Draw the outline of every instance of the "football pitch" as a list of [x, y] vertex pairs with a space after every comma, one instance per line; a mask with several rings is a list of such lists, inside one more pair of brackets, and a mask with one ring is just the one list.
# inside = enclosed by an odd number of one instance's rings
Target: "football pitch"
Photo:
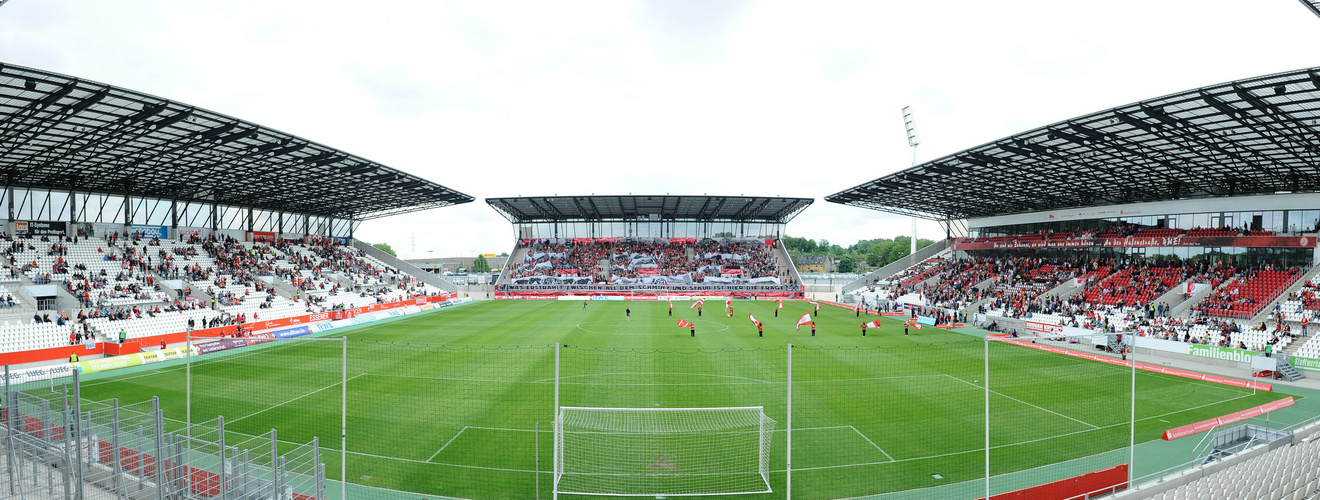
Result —
[[[990, 474], [1017, 473], [1020, 488], [1127, 462], [1132, 375], [1130, 369], [996, 342], [986, 343], [975, 335], [930, 328], [905, 330], [900, 319], [884, 318], [862, 338], [860, 324], [877, 318], [822, 304], [815, 338], [794, 323], [811, 305], [789, 301], [776, 317], [775, 302], [735, 301], [731, 318], [722, 304], [710, 300], [699, 318], [688, 302], [674, 302], [672, 316], [665, 302], [500, 301], [476, 303], [329, 332], [345, 342], [284, 340], [195, 359], [191, 371], [191, 421], [206, 422], [223, 415], [230, 442], [276, 430], [289, 449], [318, 437], [330, 479], [340, 480], [341, 403], [347, 406], [347, 480], [355, 497], [402, 498], [397, 492], [412, 492], [428, 498], [515, 499], [550, 497], [557, 351], [560, 406], [623, 408], [691, 408], [760, 406], [776, 423], [770, 450], [769, 492], [741, 498], [783, 498], [787, 480], [790, 406], [792, 415], [792, 491], [795, 498], [846, 498], [952, 485], [985, 477], [988, 364]], [[1285, 396], [1140, 371], [1136, 375], [1136, 442], [1155, 440], [1166, 429], [1263, 404]], [[188, 410], [184, 364], [123, 370], [86, 377], [82, 397], [134, 403], [156, 396], [174, 429], [183, 427]], [[651, 461], [661, 465], [640, 474], [665, 477], [698, 476], [714, 462], [747, 450], [709, 450], [696, 459], [677, 453]], [[946, 488], [916, 497], [957, 498]], [[680, 318], [696, 324], [696, 336], [675, 324]], [[626, 457], [627, 445], [600, 455]], [[760, 338], [749, 312], [765, 325]]]

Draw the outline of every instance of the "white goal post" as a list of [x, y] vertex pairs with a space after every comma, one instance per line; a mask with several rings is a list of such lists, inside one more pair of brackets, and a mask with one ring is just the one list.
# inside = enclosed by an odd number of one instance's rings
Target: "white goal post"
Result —
[[561, 407], [554, 423], [554, 493], [625, 496], [668, 496], [723, 495], [771, 492], [768, 476], [769, 453], [775, 421], [766, 416], [762, 407], [695, 408], [613, 408]]

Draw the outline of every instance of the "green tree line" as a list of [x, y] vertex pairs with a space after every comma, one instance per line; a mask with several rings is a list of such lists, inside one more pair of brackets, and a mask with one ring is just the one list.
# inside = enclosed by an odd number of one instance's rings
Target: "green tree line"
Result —
[[[836, 272], [845, 273], [859, 272], [865, 269], [857, 267], [857, 260], [864, 260], [865, 268], [877, 268], [889, 264], [909, 255], [911, 238], [907, 236], [899, 236], [892, 239], [881, 238], [861, 241], [847, 247], [829, 243], [826, 239], [816, 240], [799, 237], [785, 236], [782, 241], [796, 263], [801, 256], [821, 256], [840, 259]], [[919, 249], [934, 243], [934, 241], [918, 237], [917, 248]]]

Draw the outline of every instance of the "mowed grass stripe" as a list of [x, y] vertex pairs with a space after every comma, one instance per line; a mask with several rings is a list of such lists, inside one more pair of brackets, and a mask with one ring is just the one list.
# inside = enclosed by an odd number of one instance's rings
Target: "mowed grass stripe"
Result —
[[[481, 303], [345, 330], [350, 339], [349, 480], [360, 484], [473, 499], [526, 498], [534, 489], [534, 424], [549, 432], [553, 409], [553, 344], [565, 344], [563, 375], [576, 375], [561, 386], [563, 404], [586, 406], [761, 406], [783, 426], [786, 422], [786, 343], [794, 346], [794, 424], [798, 429], [851, 425], [839, 432], [817, 429], [794, 433], [794, 465], [800, 470], [794, 474], [794, 491], [813, 497], [845, 497], [933, 486], [983, 475], [984, 409], [982, 342], [961, 334], [928, 328], [903, 336], [900, 321], [885, 317], [885, 326], [860, 337], [859, 319], [848, 310], [822, 307], [816, 337], [794, 329], [794, 320], [810, 307], [792, 303], [775, 319], [773, 302], [736, 302], [734, 317], [725, 317], [722, 304], [711, 301], [701, 317], [678, 301], [671, 319], [663, 302], [581, 302], [513, 301]], [[1130, 378], [1122, 368], [999, 343], [991, 344], [991, 389], [1005, 397], [992, 396], [992, 470], [1000, 473], [1094, 454], [1126, 445]], [[338, 448], [338, 390], [320, 390], [340, 380], [338, 343], [329, 348], [277, 347], [195, 361], [194, 419], [223, 414], [232, 419], [262, 411], [235, 424], [246, 434], [260, 434], [275, 426], [284, 440], [319, 438], [328, 449]], [[1138, 442], [1156, 438], [1163, 429], [1253, 406], [1277, 397], [1144, 372], [1138, 378], [1138, 418], [1161, 416], [1138, 422]], [[118, 397], [127, 403], [160, 395], [168, 417], [183, 417], [182, 367], [93, 383], [84, 389], [87, 398]], [[786, 433], [774, 434], [771, 469], [783, 471]], [[541, 467], [550, 468], [550, 433], [542, 432]], [[699, 322], [696, 339], [673, 323], [680, 318]], [[758, 338], [747, 312], [765, 323], [765, 337]], [[338, 457], [327, 453], [328, 472], [338, 478]], [[782, 492], [784, 474], [772, 473], [772, 486]], [[1102, 427], [1092, 430], [1060, 414]], [[624, 320], [624, 308], [632, 308], [632, 321]]]

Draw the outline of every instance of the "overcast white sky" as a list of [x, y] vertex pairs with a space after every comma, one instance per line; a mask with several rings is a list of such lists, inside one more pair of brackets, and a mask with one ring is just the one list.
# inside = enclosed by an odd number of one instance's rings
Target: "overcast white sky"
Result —
[[[492, 196], [610, 194], [705, 194], [815, 197], [817, 202], [788, 225], [788, 234], [839, 243], [911, 233], [908, 218], [825, 203], [822, 197], [911, 165], [899, 109], [912, 105], [922, 142], [917, 159], [925, 161], [1070, 117], [1190, 88], [1320, 64], [1320, 21], [1295, 0], [922, 1], [780, 2], [709, 1], [479, 2], [12, 0], [0, 8], [0, 60], [131, 88], [256, 122], [407, 171], [478, 198], [472, 204], [364, 222], [357, 236], [371, 242], [386, 242], [406, 254], [448, 256], [511, 250], [513, 229], [483, 201]], [[919, 235], [941, 237], [934, 223], [923, 223]]]

